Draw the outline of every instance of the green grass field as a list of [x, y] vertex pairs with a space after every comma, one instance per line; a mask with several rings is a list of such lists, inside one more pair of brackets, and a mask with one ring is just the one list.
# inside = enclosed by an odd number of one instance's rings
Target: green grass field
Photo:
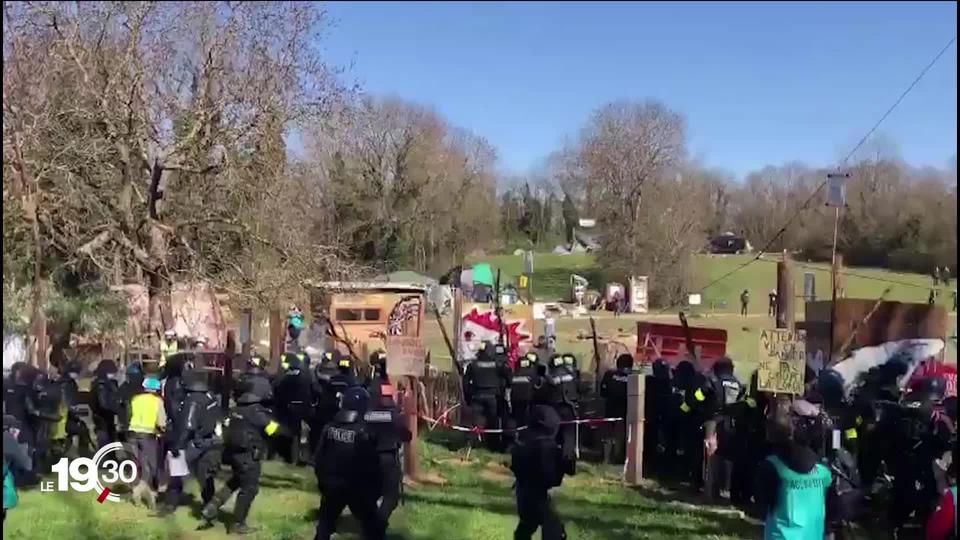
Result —
[[[767, 255], [702, 292], [704, 309], [713, 312], [739, 312], [739, 295], [746, 288], [751, 296], [751, 312], [766, 313], [767, 293], [776, 287], [776, 255]], [[547, 301], [567, 300], [569, 293], [569, 278], [571, 273], [579, 274], [589, 280], [592, 288], [603, 290], [602, 270], [597, 264], [593, 255], [587, 254], [560, 255], [537, 252], [534, 256], [533, 288], [537, 299]], [[909, 302], [926, 302], [932, 285], [930, 276], [893, 272], [876, 269], [846, 268], [846, 296], [850, 298], [878, 298], [887, 286], [892, 286], [887, 300]], [[704, 286], [747, 262], [755, 256], [749, 255], [695, 255], [689, 291], [698, 292]], [[796, 295], [803, 294], [803, 272], [811, 272], [815, 275], [817, 299], [830, 298], [830, 276], [829, 265], [818, 264], [795, 261], [794, 276]], [[522, 256], [500, 255], [483, 258], [475, 262], [486, 262], [510, 276], [518, 276], [522, 271]], [[941, 286], [937, 303], [951, 307], [950, 288]]]
[[[398, 508], [391, 521], [388, 538], [396, 540], [499, 540], [511, 537], [516, 523], [512, 489], [512, 475], [505, 466], [508, 457], [474, 449], [465, 462], [466, 452], [447, 449], [464, 441], [449, 439], [445, 433], [434, 432], [420, 448], [421, 483], [406, 487], [405, 504]], [[555, 491], [555, 499], [570, 539], [587, 540], [628, 539], [719, 539], [756, 538], [759, 530], [732, 510], [674, 502], [674, 496], [655, 487], [627, 488], [620, 482], [618, 469], [583, 463], [577, 476], [566, 479], [563, 486]], [[228, 538], [222, 525], [198, 533], [190, 508], [182, 507], [174, 516], [162, 519], [151, 517], [149, 511], [126, 502], [97, 504], [93, 494], [57, 494], [32, 491], [21, 492], [20, 505], [8, 514], [10, 521], [4, 524], [4, 538], [102, 540], [151, 539], [189, 539], [208, 540]], [[304, 539], [312, 537], [319, 497], [312, 471], [269, 461], [265, 466], [260, 490], [248, 521], [261, 529], [247, 538], [278, 539]], [[349, 516], [341, 521], [339, 538], [359, 538], [359, 529]], [[229, 516], [232, 501], [223, 512]], [[190, 492], [195, 494], [194, 482], [190, 482]]]

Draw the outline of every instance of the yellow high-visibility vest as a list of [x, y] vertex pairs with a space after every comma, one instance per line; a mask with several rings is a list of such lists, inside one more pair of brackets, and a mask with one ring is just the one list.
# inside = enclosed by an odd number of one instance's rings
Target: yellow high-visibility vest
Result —
[[178, 352], [178, 342], [175, 340], [171, 342], [164, 340], [160, 342], [160, 363], [165, 364], [167, 357]]
[[64, 440], [66, 437], [66, 427], [68, 416], [68, 410], [67, 406], [62, 404], [59, 410], [60, 418], [54, 425], [51, 434], [51, 440]]
[[129, 430], [137, 433], [148, 434], [157, 434], [158, 430], [157, 426], [159, 414], [164, 405], [162, 399], [156, 395], [147, 393], [143, 393], [135, 396], [131, 401], [131, 417], [129, 426]]

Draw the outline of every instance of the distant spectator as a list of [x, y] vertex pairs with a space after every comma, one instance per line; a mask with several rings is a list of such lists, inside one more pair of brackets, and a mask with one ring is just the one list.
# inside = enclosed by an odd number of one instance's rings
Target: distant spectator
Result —
[[940, 284], [941, 276], [941, 272], [939, 267], [935, 267], [932, 275], [933, 285], [936, 286]]
[[611, 302], [611, 306], [614, 313], [615, 318], [619, 317], [620, 313], [620, 307], [621, 295], [619, 291], [615, 291], [612, 298]]
[[774, 288], [768, 295], [768, 316], [776, 317], [777, 313], [777, 299], [778, 297], [777, 292]]
[[957, 310], [957, 304], [958, 294], [957, 289], [954, 289], [952, 293], [952, 309], [955, 313]]
[[936, 301], [937, 292], [936, 289], [931, 289], [928, 298], [928, 304], [930, 305], [934, 305]]
[[742, 316], [746, 316], [748, 312], [748, 306], [750, 298], [749, 295], [749, 291], [744, 289], [740, 296], [741, 312], [740, 312]]

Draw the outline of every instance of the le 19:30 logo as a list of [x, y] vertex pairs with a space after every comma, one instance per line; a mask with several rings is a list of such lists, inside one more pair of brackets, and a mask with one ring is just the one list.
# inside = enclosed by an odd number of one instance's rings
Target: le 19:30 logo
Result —
[[[110, 489], [118, 484], [131, 486], [139, 480], [139, 470], [136, 462], [131, 459], [119, 459], [127, 451], [121, 443], [115, 442], [102, 447], [92, 458], [79, 457], [74, 459], [62, 458], [51, 468], [57, 476], [56, 481], [49, 481], [41, 483], [41, 491], [52, 491], [65, 492], [71, 490], [81, 492], [97, 492], [97, 502], [103, 503], [105, 501], [119, 502], [121, 497]], [[116, 459], [106, 459], [112, 453]]]

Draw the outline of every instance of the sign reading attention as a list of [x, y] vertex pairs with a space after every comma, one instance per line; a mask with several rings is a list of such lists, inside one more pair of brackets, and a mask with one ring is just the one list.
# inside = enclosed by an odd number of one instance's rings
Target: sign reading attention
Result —
[[386, 338], [387, 368], [388, 374], [392, 376], [405, 376], [422, 377], [425, 369], [426, 350], [420, 338], [408, 336], [395, 336], [391, 335]]
[[778, 330], [767, 330], [762, 331], [760, 338], [758, 370], [758, 389], [762, 391], [793, 394], [803, 394], [804, 376], [806, 361], [805, 342], [806, 338], [805, 331]]

